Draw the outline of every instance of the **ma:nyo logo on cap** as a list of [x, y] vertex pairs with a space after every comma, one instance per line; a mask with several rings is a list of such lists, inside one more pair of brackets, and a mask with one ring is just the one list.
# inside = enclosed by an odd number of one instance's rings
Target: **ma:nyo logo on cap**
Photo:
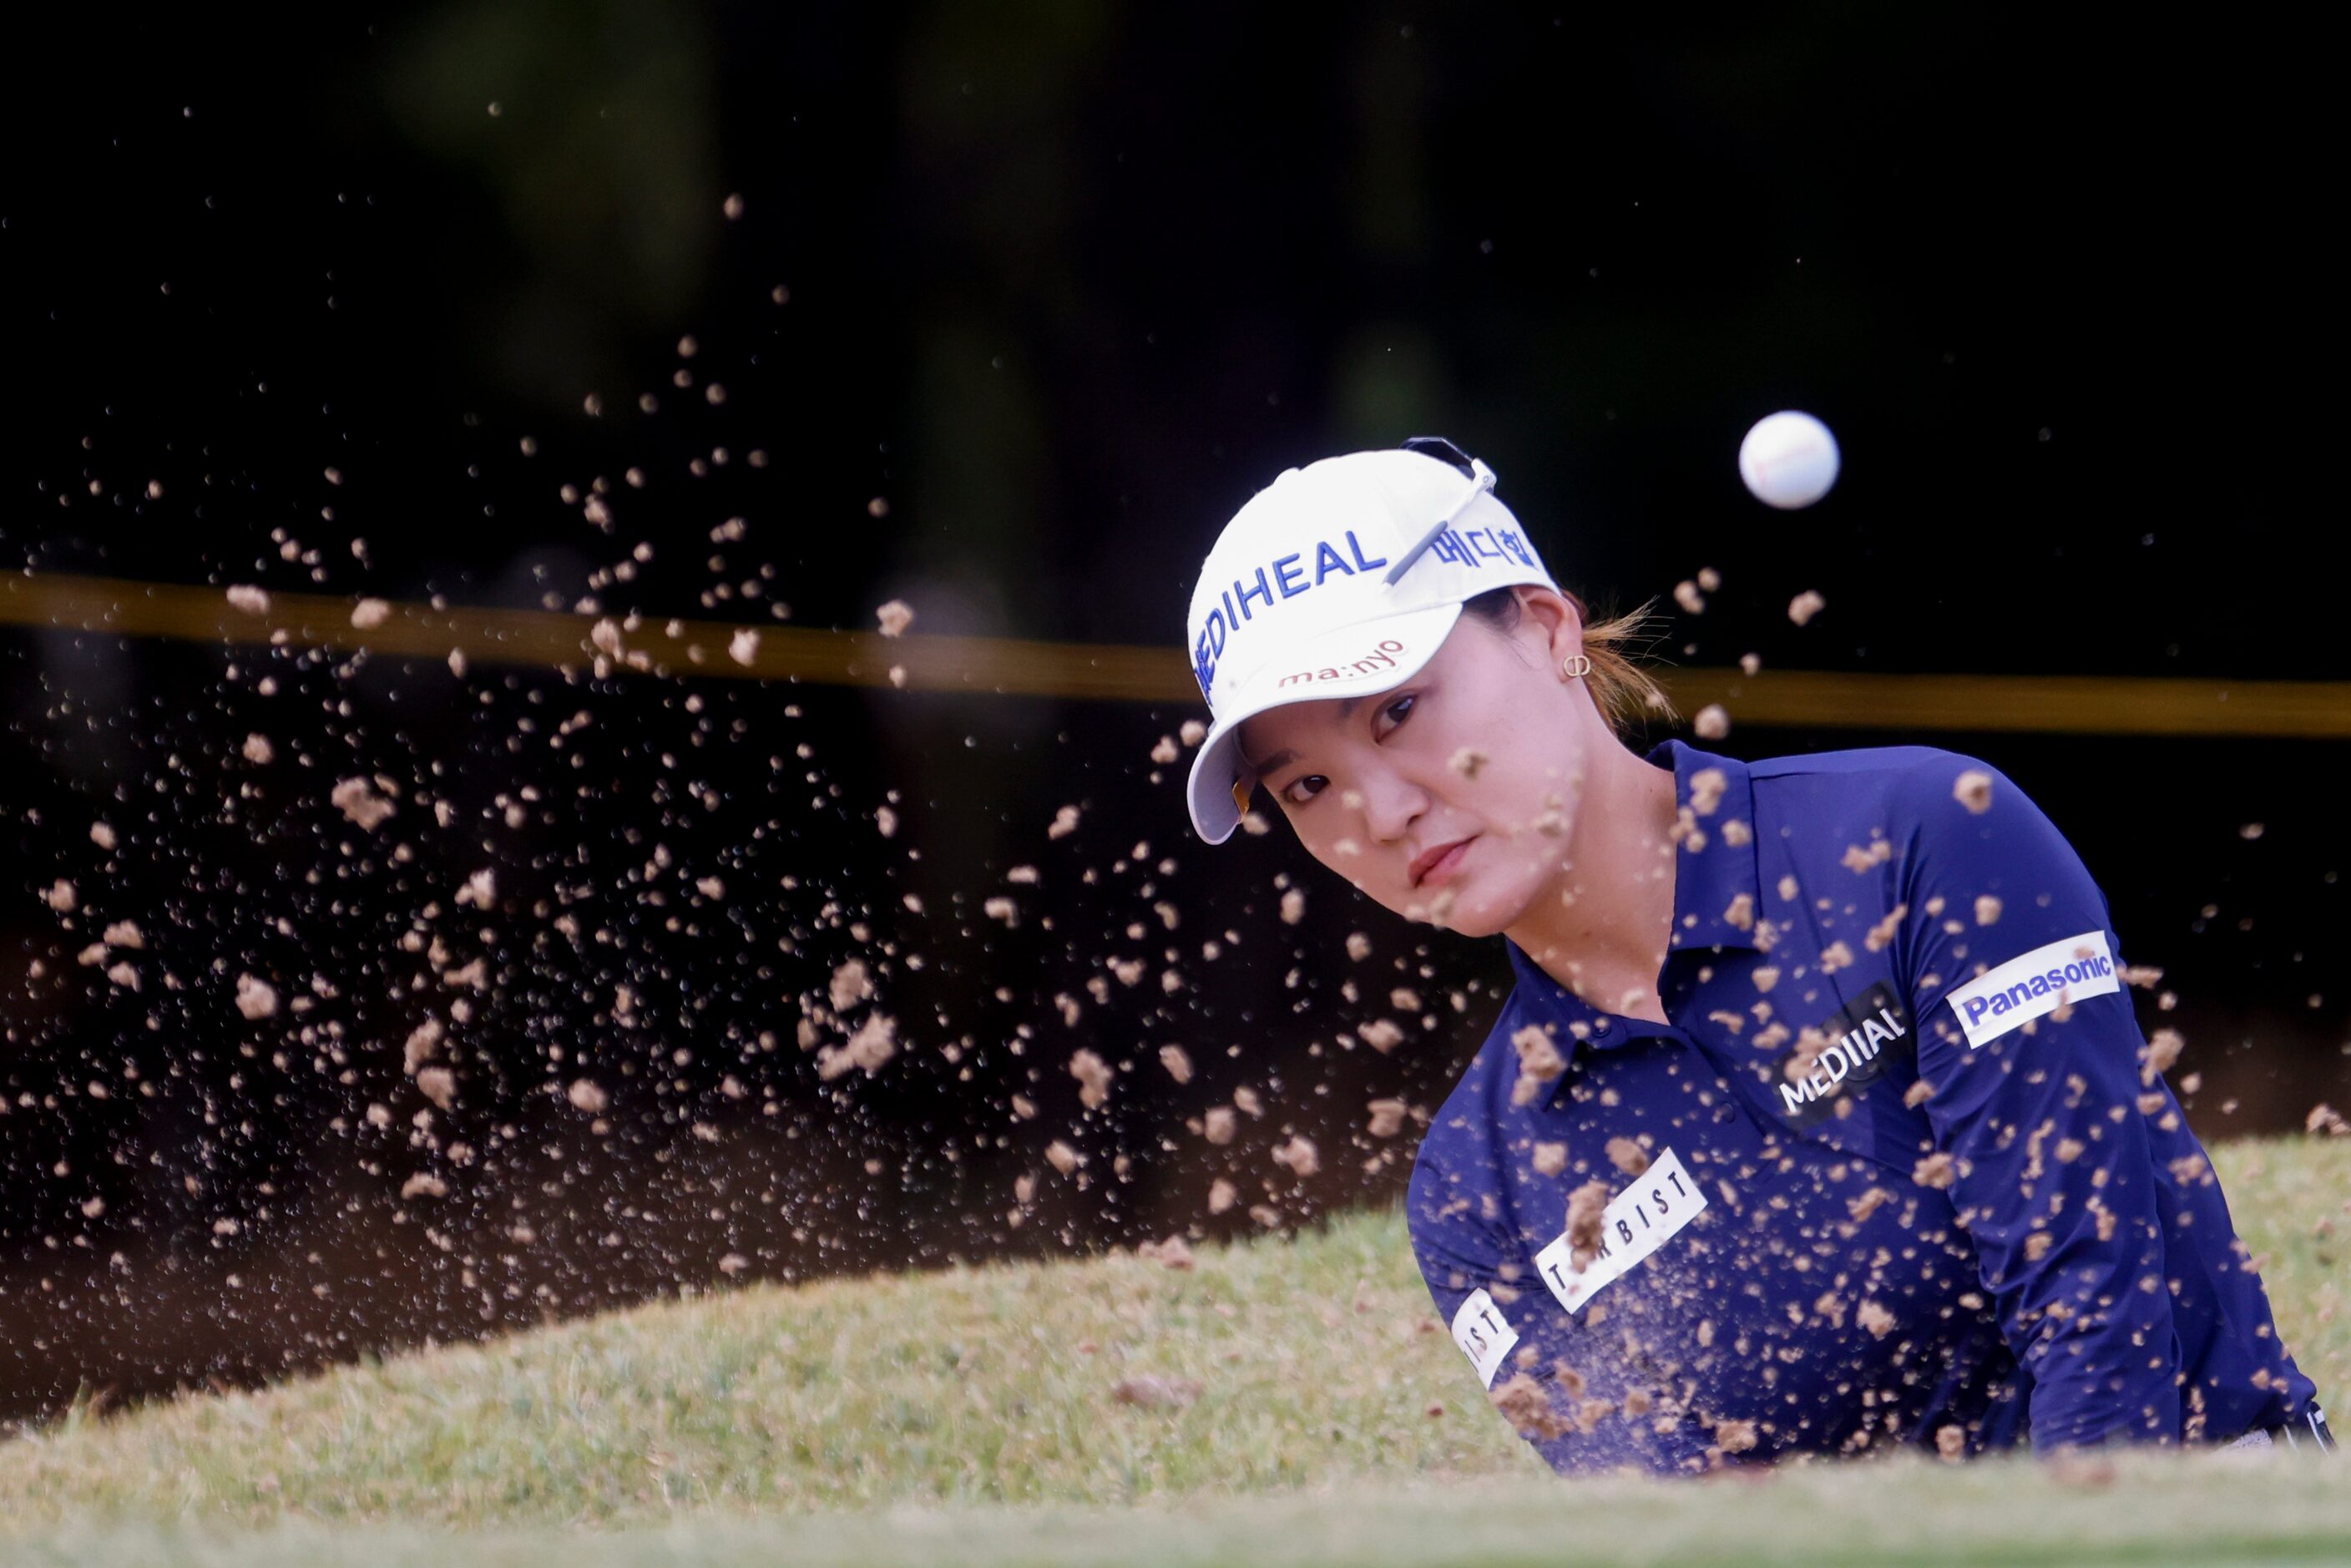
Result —
[[1195, 642], [1195, 672], [1204, 697], [1213, 701], [1212, 688], [1218, 661], [1231, 634], [1253, 619], [1252, 599], [1266, 611], [1274, 608], [1278, 597], [1283, 601], [1321, 587], [1334, 571], [1348, 578], [1388, 565], [1387, 558], [1367, 558], [1353, 529], [1343, 533], [1348, 554], [1342, 556], [1334, 540], [1317, 540], [1310, 549], [1314, 560], [1311, 569], [1304, 565], [1309, 549], [1289, 553], [1255, 569], [1250, 579], [1235, 578], [1228, 589], [1219, 591], [1219, 604], [1211, 607]]
[[1305, 684], [1332, 681], [1356, 675], [1370, 674], [1395, 668], [1398, 655], [1405, 652], [1405, 644], [1400, 640], [1385, 639], [1361, 658], [1349, 664], [1296, 672], [1280, 676], [1274, 684], [1277, 689]]

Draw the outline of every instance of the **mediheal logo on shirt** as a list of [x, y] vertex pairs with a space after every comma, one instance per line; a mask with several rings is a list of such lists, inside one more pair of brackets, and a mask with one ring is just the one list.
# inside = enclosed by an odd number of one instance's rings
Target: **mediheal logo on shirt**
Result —
[[2059, 940], [2016, 957], [1950, 993], [1949, 999], [1971, 1049], [1979, 1048], [2026, 1022], [2054, 1011], [2062, 1004], [2120, 991], [2120, 980], [2103, 930]]
[[1787, 1069], [1797, 1054], [1794, 1047], [1782, 1056], [1768, 1072], [1769, 1081], [1776, 1084], [1788, 1120], [1800, 1126], [1811, 1126], [1834, 1116], [1839, 1094], [1857, 1096], [1876, 1083], [1894, 1063], [1915, 1064], [1916, 1048], [1905, 1003], [1892, 986], [1880, 981], [1820, 1028], [1831, 1043], [1815, 1054], [1809, 1073], [1791, 1080]]

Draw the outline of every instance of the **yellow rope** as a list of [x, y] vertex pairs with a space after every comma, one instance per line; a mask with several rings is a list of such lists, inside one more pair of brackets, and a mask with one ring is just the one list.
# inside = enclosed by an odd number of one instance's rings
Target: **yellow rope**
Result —
[[[294, 645], [397, 657], [464, 658], [470, 664], [642, 671], [648, 674], [1155, 703], [1200, 707], [1186, 660], [1175, 649], [913, 633], [895, 638], [762, 623], [737, 653], [737, 623], [652, 619], [595, 642], [599, 618], [571, 613], [393, 603], [380, 625], [354, 628], [351, 599], [274, 591], [259, 614], [235, 608], [223, 590], [82, 577], [20, 574], [0, 576], [0, 625], [214, 643]], [[1763, 671], [1753, 678], [1731, 669], [1693, 668], [1658, 671], [1667, 693], [1684, 714], [1720, 702], [1737, 725], [1844, 729], [2351, 738], [2351, 683]]]

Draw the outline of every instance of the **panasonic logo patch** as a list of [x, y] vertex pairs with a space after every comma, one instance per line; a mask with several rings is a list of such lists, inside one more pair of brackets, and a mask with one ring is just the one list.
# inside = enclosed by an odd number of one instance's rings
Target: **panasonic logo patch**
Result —
[[2024, 1023], [2054, 1011], [2062, 1004], [2120, 991], [2117, 969], [2102, 930], [2060, 940], [2018, 956], [1951, 992], [1949, 998], [1971, 1049], [1980, 1048]]

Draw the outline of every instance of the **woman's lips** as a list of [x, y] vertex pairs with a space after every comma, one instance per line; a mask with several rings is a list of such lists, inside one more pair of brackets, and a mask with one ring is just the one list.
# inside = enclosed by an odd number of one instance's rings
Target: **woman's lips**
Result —
[[1441, 886], [1458, 873], [1469, 846], [1475, 841], [1475, 835], [1445, 847], [1415, 879], [1414, 885], [1420, 890]]

